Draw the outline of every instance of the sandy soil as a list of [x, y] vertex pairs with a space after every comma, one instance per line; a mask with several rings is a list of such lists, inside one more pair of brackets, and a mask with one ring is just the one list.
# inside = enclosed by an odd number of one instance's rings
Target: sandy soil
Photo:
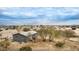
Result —
[[[79, 49], [79, 42], [73, 41], [74, 40], [70, 41], [72, 40], [66, 40], [64, 46], [65, 47], [59, 48], [54, 45], [57, 43], [53, 42], [35, 42], [37, 43], [30, 42], [19, 44], [21, 43], [16, 42], [12, 42], [10, 46], [9, 47], [9, 51], [18, 51], [20, 47], [21, 48], [23, 46], [28, 46], [32, 47], [32, 50], [35, 51], [78, 51]], [[8, 30], [4, 31], [6, 30], [2, 31], [1, 30], [0, 34], [2, 34], [2, 37], [0, 37], [1, 38], [7, 38], [5, 37], [10, 38], [11, 38], [14, 33], [18, 33], [17, 32], [16, 30]], [[74, 30], [74, 31], [78, 36], [79, 34], [79, 30]]]

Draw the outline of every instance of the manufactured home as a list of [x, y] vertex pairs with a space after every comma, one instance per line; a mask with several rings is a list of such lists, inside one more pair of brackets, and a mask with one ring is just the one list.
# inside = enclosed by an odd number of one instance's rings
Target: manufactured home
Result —
[[25, 32], [22, 32], [14, 34], [13, 35], [13, 41], [22, 42], [26, 42], [30, 40], [35, 40], [37, 36], [37, 32], [35, 31], [29, 31]]

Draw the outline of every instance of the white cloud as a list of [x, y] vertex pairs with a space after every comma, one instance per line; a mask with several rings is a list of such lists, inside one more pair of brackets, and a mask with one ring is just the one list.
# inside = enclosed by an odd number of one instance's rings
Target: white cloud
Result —
[[36, 16], [38, 15], [31, 12], [27, 12], [20, 15], [28, 16], [33, 17], [31, 16]]
[[17, 15], [17, 13], [11, 12], [2, 12], [2, 14], [6, 15], [13, 16]]
[[[9, 16], [17, 17], [13, 19], [10, 19], [9, 23], [10, 21], [16, 24], [20, 24], [21, 23], [22, 24], [22, 23], [25, 23], [26, 24], [27, 23], [27, 24], [78, 24], [79, 21], [75, 19], [74, 20], [71, 19], [71, 20], [67, 20], [67, 21], [65, 21], [65, 23], [64, 23], [64, 20], [61, 20], [62, 18], [64, 19], [64, 18], [67, 18], [67, 16], [73, 16], [74, 17], [75, 15], [79, 14], [79, 8], [63, 8], [63, 7], [62, 8], [54, 8], [52, 7], [52, 8], [32, 8], [30, 7], [30, 8], [0, 8], [0, 10], [3, 10], [1, 12], [3, 15], [9, 15]], [[20, 19], [20, 20], [17, 20], [17, 19], [19, 19], [18, 17], [20, 17], [20, 18], [26, 18], [26, 19]], [[27, 21], [28, 20], [27, 18], [29, 17], [31, 17], [31, 18], [29, 18], [29, 21]], [[36, 18], [36, 19], [32, 19], [32, 17]], [[15, 19], [18, 21], [15, 21]], [[60, 17], [60, 19], [58, 17]], [[5, 19], [6, 20], [6, 19]], [[61, 21], [60, 20], [61, 20]], [[5, 21], [4, 21], [5, 22]], [[59, 22], [60, 21], [60, 22]]]

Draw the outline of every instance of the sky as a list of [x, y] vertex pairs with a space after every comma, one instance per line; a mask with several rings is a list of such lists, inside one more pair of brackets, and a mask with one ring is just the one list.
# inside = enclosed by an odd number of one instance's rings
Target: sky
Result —
[[0, 25], [27, 25], [32, 24], [30, 25], [34, 24], [35, 26], [35, 24], [48, 25], [79, 25], [79, 8], [77, 7], [0, 7]]

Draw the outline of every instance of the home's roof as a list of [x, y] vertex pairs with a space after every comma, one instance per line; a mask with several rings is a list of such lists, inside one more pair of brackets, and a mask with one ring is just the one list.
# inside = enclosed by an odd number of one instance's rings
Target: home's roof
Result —
[[38, 33], [35, 31], [29, 31], [25, 32], [21, 32], [19, 33], [25, 36], [27, 36], [32, 35]]

